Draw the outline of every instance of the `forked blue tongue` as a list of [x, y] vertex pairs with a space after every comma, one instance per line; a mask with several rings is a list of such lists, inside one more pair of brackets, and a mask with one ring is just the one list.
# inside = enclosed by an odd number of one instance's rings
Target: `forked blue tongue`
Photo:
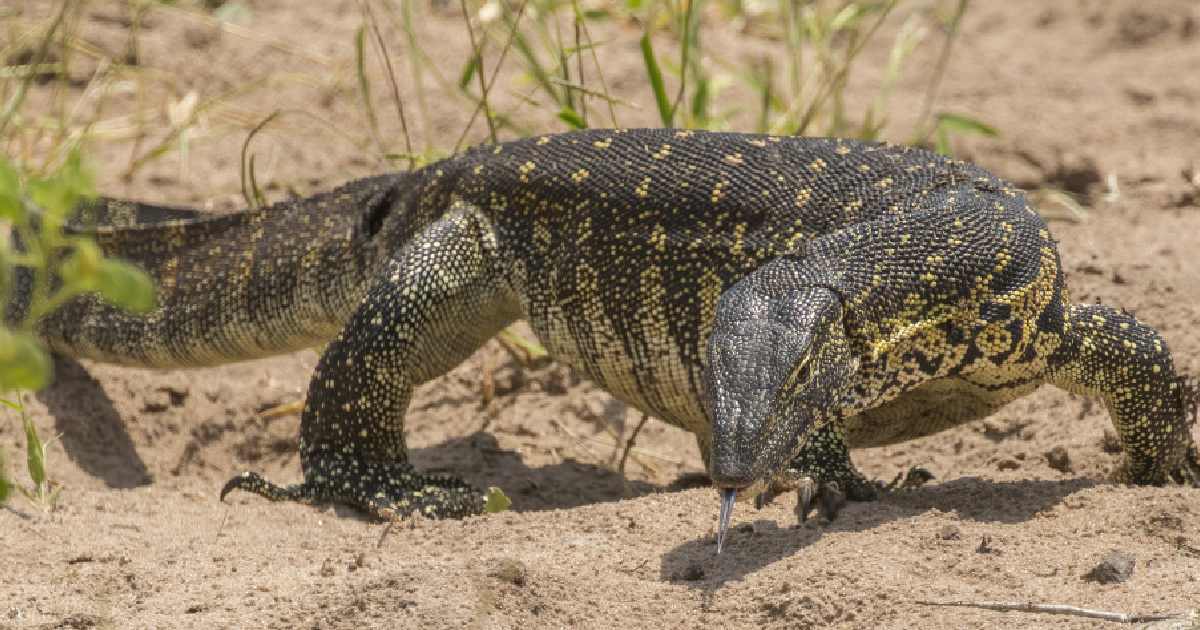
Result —
[[737, 489], [721, 489], [720, 494], [721, 498], [719, 520], [719, 525], [717, 535], [717, 553], [720, 554], [723, 548], [723, 544], [731, 519], [737, 492]]

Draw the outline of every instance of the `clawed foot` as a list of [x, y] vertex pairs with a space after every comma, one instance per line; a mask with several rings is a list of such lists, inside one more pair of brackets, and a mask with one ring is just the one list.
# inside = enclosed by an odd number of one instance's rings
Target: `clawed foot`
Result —
[[1169, 474], [1170, 479], [1176, 483], [1193, 487], [1200, 488], [1200, 452], [1194, 444], [1189, 447], [1184, 459], [1176, 469]]
[[755, 498], [755, 506], [760, 509], [771, 503], [776, 497], [791, 491], [797, 491], [798, 498], [795, 512], [800, 522], [806, 522], [809, 514], [815, 509], [828, 521], [833, 521], [848, 501], [875, 501], [883, 494], [899, 490], [916, 488], [933, 479], [933, 474], [924, 468], [914, 467], [905, 473], [900, 474], [889, 484], [869, 480], [852, 468], [844, 471], [840, 477], [818, 481], [813, 475], [793, 469], [773, 480], [768, 489]]
[[274, 501], [294, 501], [306, 503], [338, 502], [357, 507], [378, 518], [389, 520], [418, 513], [431, 518], [458, 518], [481, 513], [485, 503], [484, 494], [455, 477], [420, 473], [406, 463], [381, 464], [328, 456], [305, 465], [305, 482], [282, 487], [253, 472], [246, 472], [229, 480], [220, 493], [221, 500], [234, 490], [244, 490]]

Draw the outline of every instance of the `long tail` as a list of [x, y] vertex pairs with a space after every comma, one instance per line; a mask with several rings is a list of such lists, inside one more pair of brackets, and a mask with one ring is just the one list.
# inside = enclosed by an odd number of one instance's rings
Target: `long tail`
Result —
[[[93, 296], [77, 298], [39, 322], [38, 333], [53, 350], [73, 356], [123, 364], [156, 367], [205, 366], [284, 353], [332, 340], [361, 298], [381, 254], [378, 233], [385, 218], [400, 205], [406, 174], [360, 179], [327, 193], [234, 214], [212, 216], [190, 210], [103, 199], [80, 210], [72, 230], [92, 235], [106, 254], [128, 260], [144, 268], [157, 282], [159, 308], [143, 317], [112, 308]], [[18, 290], [17, 302], [29, 298]]]

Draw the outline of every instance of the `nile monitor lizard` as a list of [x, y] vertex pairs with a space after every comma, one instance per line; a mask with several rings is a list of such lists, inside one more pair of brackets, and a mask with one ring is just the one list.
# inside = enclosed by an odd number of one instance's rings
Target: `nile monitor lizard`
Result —
[[1020, 191], [979, 168], [922, 150], [838, 140], [658, 129], [583, 131], [479, 147], [416, 171], [354, 181], [328, 193], [232, 215], [188, 218], [188, 212], [103, 200], [86, 213], [103, 248], [144, 266], [160, 283], [160, 308], [145, 318], [129, 315], [85, 297], [41, 322], [40, 332], [52, 348], [71, 355], [142, 366], [201, 366], [285, 352], [329, 341], [311, 380], [301, 424], [300, 453], [305, 482], [283, 488], [252, 472], [236, 476], [221, 493], [241, 488], [275, 500], [346, 502], [384, 518], [416, 512], [447, 518], [481, 512], [482, 494], [457, 478], [419, 473], [407, 463], [403, 423], [413, 387], [448, 371], [512, 321], [525, 317], [550, 353], [631, 406], [695, 433], [710, 477], [729, 504], [734, 495], [801, 487], [804, 506], [827, 491], [869, 500], [877, 489], [854, 469], [847, 450], [920, 437], [985, 416], [1045, 382], [1103, 399], [1126, 452], [1115, 479], [1139, 484], [1200, 483], [1200, 461], [1189, 428], [1194, 412], [1193, 389], [1177, 375], [1164, 339], [1125, 311], [1068, 301], [1056, 243]]

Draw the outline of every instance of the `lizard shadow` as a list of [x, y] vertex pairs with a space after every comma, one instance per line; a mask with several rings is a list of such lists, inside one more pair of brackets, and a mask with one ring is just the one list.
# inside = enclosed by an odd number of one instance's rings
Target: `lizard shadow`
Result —
[[458, 475], [476, 487], [496, 486], [502, 488], [513, 502], [511, 509], [519, 512], [569, 508], [630, 498], [675, 489], [673, 485], [661, 486], [634, 479], [625, 484], [621, 475], [607, 467], [566, 457], [558, 463], [536, 467], [527, 466], [519, 452], [500, 447], [495, 437], [486, 431], [478, 431], [471, 434], [446, 440], [439, 444], [410, 450], [410, 459], [419, 469], [430, 472], [444, 472]]
[[[865, 531], [893, 521], [914, 518], [932, 509], [955, 513], [960, 519], [978, 522], [1012, 524], [1026, 521], [1072, 494], [1101, 483], [1093, 479], [992, 481], [974, 477], [965, 477], [888, 495], [878, 502], [849, 503], [832, 523], [811, 515], [807, 523], [788, 526], [766, 518], [743, 523], [731, 528], [724, 553], [717, 556], [714, 538], [711, 534], [679, 545], [665, 554], [660, 563], [660, 580], [689, 585], [703, 591], [706, 597], [713, 595], [727, 582], [736, 581], [769, 565], [793, 555], [819, 540], [824, 533]], [[753, 511], [751, 506], [738, 505], [742, 512]]]
[[55, 419], [55, 431], [59, 435], [63, 448], [75, 463], [88, 473], [102, 480], [109, 488], [132, 488], [152, 483], [152, 477], [140, 456], [121, 416], [98, 380], [74, 359], [58, 355], [54, 357], [55, 381], [34, 395]]

